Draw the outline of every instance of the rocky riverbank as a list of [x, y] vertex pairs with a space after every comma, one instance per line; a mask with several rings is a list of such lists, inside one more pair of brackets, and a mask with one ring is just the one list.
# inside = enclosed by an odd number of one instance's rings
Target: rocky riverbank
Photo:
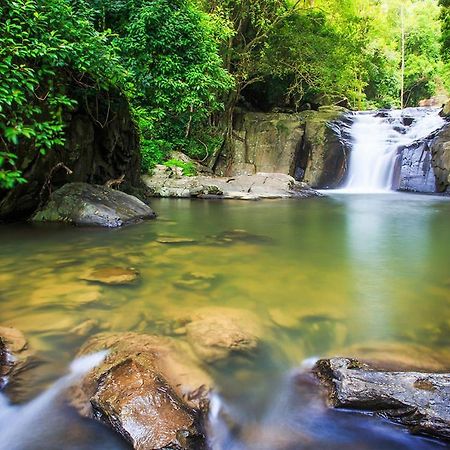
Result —
[[189, 177], [183, 176], [181, 171], [175, 167], [168, 167], [164, 165], [157, 165], [151, 176], [144, 176], [143, 180], [153, 196], [160, 197], [191, 198], [252, 200], [284, 198], [303, 198], [316, 197], [321, 195], [304, 183], [296, 181], [293, 177], [282, 173], [257, 173], [253, 175], [240, 175], [232, 177], [221, 177], [205, 174]]

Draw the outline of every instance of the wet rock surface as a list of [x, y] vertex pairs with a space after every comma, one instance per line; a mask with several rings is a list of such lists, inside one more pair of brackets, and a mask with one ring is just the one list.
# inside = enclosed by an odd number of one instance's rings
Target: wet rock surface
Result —
[[139, 273], [136, 269], [132, 268], [110, 267], [94, 269], [79, 278], [82, 280], [97, 283], [109, 285], [124, 285], [132, 283], [136, 281], [139, 277]]
[[188, 341], [197, 355], [205, 362], [210, 363], [225, 359], [233, 354], [250, 354], [257, 349], [263, 334], [263, 328], [260, 323], [258, 317], [247, 311], [230, 308], [204, 308], [199, 310], [191, 317], [191, 321], [186, 324], [186, 332]]
[[285, 198], [305, 198], [319, 196], [321, 195], [305, 184], [294, 180], [291, 176], [281, 173], [257, 173], [253, 175], [241, 175], [233, 177], [199, 176], [188, 177], [173, 174], [171, 170], [165, 166], [157, 166], [152, 176], [144, 176], [143, 180], [155, 196], [162, 197], [195, 198], [215, 198], [245, 200], [251, 200]]
[[27, 340], [19, 330], [10, 327], [0, 326], [0, 390], [4, 388], [9, 382], [11, 377], [13, 379], [23, 371], [29, 367], [32, 359], [32, 353], [29, 349]]
[[428, 140], [416, 142], [409, 146], [404, 148], [400, 151], [395, 165], [393, 187], [398, 190], [416, 192], [432, 193], [436, 191], [436, 182], [434, 173], [431, 162], [432, 158]]
[[298, 156], [297, 169], [296, 179], [301, 179], [313, 188], [337, 188], [342, 182], [348, 169], [350, 148], [348, 143], [348, 138], [345, 134], [351, 124], [350, 120], [346, 115], [347, 111], [343, 108], [335, 107], [323, 107], [306, 118], [304, 141]]
[[430, 146], [432, 157], [432, 164], [436, 180], [436, 188], [437, 192], [445, 192], [449, 190], [450, 182], [450, 124], [447, 124], [431, 142]]
[[425, 434], [450, 441], [450, 373], [403, 372], [385, 371], [377, 369], [353, 359], [341, 358], [318, 360], [313, 370], [318, 377], [328, 390], [330, 404], [335, 407], [369, 410], [406, 426], [414, 433]]
[[111, 334], [105, 333], [93, 337], [80, 349], [80, 354], [86, 354], [105, 349], [110, 352], [103, 363], [84, 378], [80, 385], [71, 391], [70, 395], [72, 404], [84, 415], [90, 416], [108, 424], [122, 435], [135, 449], [144, 450], [164, 449], [185, 450], [202, 450], [205, 445], [205, 437], [203, 433], [203, 420], [207, 405], [207, 397], [211, 384], [209, 377], [197, 367], [188, 346], [169, 338], [131, 333]]
[[34, 214], [32, 220], [36, 222], [62, 222], [80, 226], [96, 226], [113, 228], [157, 217], [150, 207], [135, 197], [104, 186], [92, 185], [85, 183], [68, 183], [53, 193], [45, 206]]

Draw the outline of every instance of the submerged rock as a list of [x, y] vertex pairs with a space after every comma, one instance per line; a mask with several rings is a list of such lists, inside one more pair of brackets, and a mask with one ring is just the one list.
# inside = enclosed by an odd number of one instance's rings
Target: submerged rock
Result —
[[407, 426], [412, 432], [429, 435], [444, 439], [450, 440], [450, 374], [382, 371], [353, 359], [341, 358], [318, 360], [313, 370], [328, 390], [330, 404], [335, 407], [354, 408], [374, 411], [378, 414]]
[[449, 355], [443, 354], [435, 350], [417, 344], [393, 342], [388, 341], [382, 342], [365, 342], [350, 346], [340, 351], [341, 354], [345, 354], [347, 357], [356, 359], [371, 366], [373, 368], [381, 370], [400, 371], [441, 372], [445, 372], [450, 371], [450, 362]]
[[4, 388], [8, 383], [10, 378], [15, 376], [27, 368], [31, 360], [32, 353], [29, 350], [27, 341], [23, 334], [18, 330], [14, 328], [0, 326], [0, 390]]
[[174, 245], [191, 245], [196, 243], [197, 242], [195, 239], [187, 237], [177, 236], [161, 236], [156, 239], [156, 243], [157, 242], [161, 244]]
[[104, 284], [109, 285], [121, 285], [128, 284], [132, 283], [138, 279], [139, 273], [136, 269], [132, 268], [110, 267], [105, 268], [94, 269], [89, 272], [85, 275], [79, 278], [82, 280]]
[[211, 244], [216, 245], [229, 245], [237, 243], [260, 244], [266, 244], [273, 243], [273, 239], [270, 237], [262, 235], [253, 234], [244, 229], [232, 229], [210, 237]]
[[80, 226], [99, 226], [112, 228], [157, 217], [150, 207], [135, 197], [107, 187], [82, 183], [68, 183], [53, 193], [45, 206], [34, 214], [32, 218], [33, 222], [62, 222]]
[[259, 321], [257, 316], [248, 311], [230, 308], [212, 307], [200, 309], [192, 318], [190, 322], [186, 324], [186, 332], [188, 340], [197, 355], [206, 362], [210, 363], [225, 359], [232, 354], [250, 353], [256, 350], [263, 334], [263, 329]]
[[70, 394], [73, 405], [84, 415], [93, 417], [110, 425], [132, 444], [135, 449], [144, 450], [164, 449], [191, 450], [202, 450], [205, 446], [205, 437], [203, 433], [203, 421], [207, 406], [211, 382], [208, 376], [196, 366], [195, 359], [191, 357], [189, 347], [170, 338], [129, 333], [110, 334], [106, 333], [92, 337], [80, 351], [81, 355], [109, 348], [110, 352], [102, 364], [89, 373], [79, 385]]
[[199, 291], [203, 291], [211, 289], [213, 285], [214, 281], [216, 281], [216, 277], [217, 276], [194, 272], [190, 272], [182, 275], [179, 279], [174, 282], [174, 286], [180, 289]]

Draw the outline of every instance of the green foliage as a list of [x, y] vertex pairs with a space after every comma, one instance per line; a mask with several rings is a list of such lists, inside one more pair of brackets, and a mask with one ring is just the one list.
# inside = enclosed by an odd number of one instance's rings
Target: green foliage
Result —
[[4, 0], [0, 9], [0, 22], [2, 26], [0, 37], [0, 188], [10, 188], [25, 181], [20, 170], [16, 166], [18, 149], [25, 147], [34, 149], [37, 156], [64, 144], [64, 112], [74, 107], [75, 102], [67, 93], [67, 79], [89, 86], [94, 90], [116, 81], [120, 76], [116, 60], [109, 51], [106, 45], [106, 36], [95, 31], [88, 21], [76, 15], [66, 0]]
[[97, 0], [92, 2], [94, 23], [111, 29], [118, 35], [112, 40], [119, 50], [122, 63], [128, 69], [129, 92], [133, 104], [138, 111], [142, 142], [143, 165], [144, 171], [160, 161], [170, 149], [182, 150], [195, 156], [198, 152], [191, 150], [199, 147], [196, 136], [201, 135], [207, 119], [214, 112], [222, 109], [221, 94], [232, 86], [232, 80], [222, 66], [222, 61], [218, 53], [218, 43], [225, 33], [210, 16], [198, 9], [195, 4], [186, 0]]
[[180, 160], [176, 159], [171, 159], [163, 163], [165, 166], [170, 167], [177, 167], [182, 169], [183, 173], [183, 175], [188, 176], [195, 176], [197, 173], [196, 167], [195, 167], [194, 163], [190, 162], [184, 162]]
[[[276, 106], [299, 108], [307, 102], [316, 105], [341, 102], [357, 108], [399, 106], [401, 46], [400, 9], [405, 11], [405, 104], [414, 105], [422, 98], [433, 95], [438, 85], [450, 85], [450, 0], [434, 0], [255, 0], [248, 2], [237, 0], [85, 0], [3, 0], [0, 7], [2, 30], [0, 37], [0, 188], [10, 188], [25, 181], [19, 156], [21, 150], [31, 148], [37, 157], [64, 143], [66, 113], [75, 107], [74, 89], [90, 95], [112, 86], [119, 86], [128, 94], [140, 135], [143, 171], [165, 160], [171, 151], [180, 150], [199, 160], [214, 156], [231, 135], [233, 110], [240, 101], [269, 109]], [[438, 19], [439, 11], [442, 24], [442, 39]], [[440, 60], [440, 42], [444, 63]]]

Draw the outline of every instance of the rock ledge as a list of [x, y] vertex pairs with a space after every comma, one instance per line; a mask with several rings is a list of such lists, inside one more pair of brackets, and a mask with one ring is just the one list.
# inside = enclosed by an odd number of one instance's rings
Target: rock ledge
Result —
[[413, 433], [424, 434], [450, 441], [450, 374], [413, 372], [399, 372], [375, 370], [370, 366], [354, 359], [340, 358], [318, 360], [313, 370], [319, 379], [328, 390], [330, 404], [335, 407], [353, 408], [373, 411], [382, 416], [407, 426]]

